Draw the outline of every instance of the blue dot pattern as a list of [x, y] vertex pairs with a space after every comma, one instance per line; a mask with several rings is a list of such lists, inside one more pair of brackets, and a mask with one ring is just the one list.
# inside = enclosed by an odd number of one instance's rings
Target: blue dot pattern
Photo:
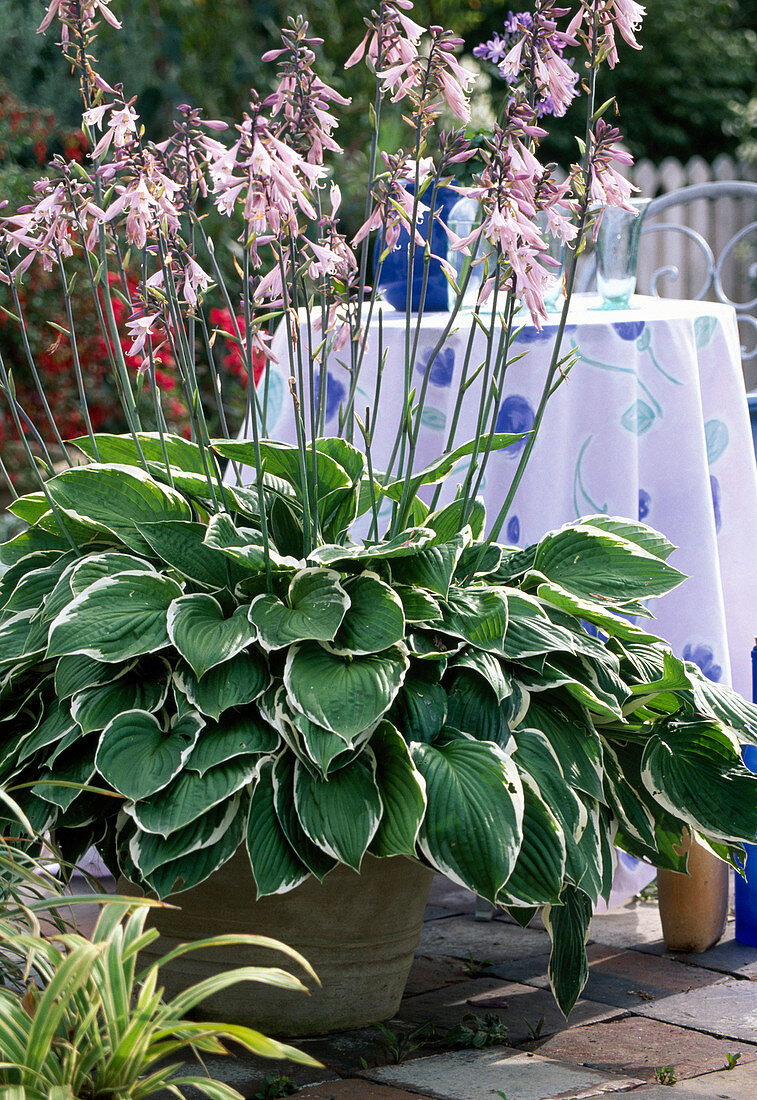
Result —
[[[507, 397], [500, 407], [494, 430], [498, 433], [517, 433], [527, 432], [533, 427], [535, 416], [534, 408], [523, 395], [514, 394]], [[525, 439], [516, 442], [502, 452], [506, 457], [513, 458], [525, 447]]]

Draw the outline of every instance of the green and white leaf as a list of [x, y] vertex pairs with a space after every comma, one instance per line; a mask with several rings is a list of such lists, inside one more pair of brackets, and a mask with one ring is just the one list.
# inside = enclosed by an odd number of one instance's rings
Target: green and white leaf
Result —
[[251, 796], [246, 836], [247, 848], [258, 897], [288, 892], [309, 877], [310, 871], [298, 856], [287, 838], [277, 815], [274, 803], [273, 761], [269, 759], [261, 762]]
[[135, 801], [147, 798], [163, 790], [180, 771], [191, 752], [199, 733], [198, 724], [186, 720], [167, 733], [153, 714], [142, 710], [132, 710], [118, 715], [104, 728], [99, 741], [95, 761], [98, 771], [118, 792]]
[[518, 770], [511, 758], [495, 745], [460, 735], [444, 744], [430, 745], [416, 743], [409, 746], [415, 763], [426, 782], [427, 808], [418, 843], [426, 857], [440, 872], [493, 902], [512, 873], [521, 846], [524, 797]]
[[588, 896], [580, 890], [567, 884], [563, 889], [559, 904], [546, 906], [542, 913], [542, 918], [552, 941], [552, 947], [548, 973], [554, 996], [563, 1014], [567, 1017], [587, 982], [589, 972], [586, 950], [593, 907]]
[[502, 653], [508, 660], [517, 660], [524, 657], [559, 651], [574, 652], [573, 634], [551, 622], [547, 614], [537, 599], [524, 593], [510, 589], [507, 593], [509, 618]]
[[219, 842], [231, 826], [236, 816], [247, 809], [238, 793], [226, 803], [220, 804], [185, 827], [166, 838], [154, 833], [147, 833], [140, 830], [136, 831], [129, 844], [129, 854], [135, 865], [143, 875], [149, 875], [160, 866], [212, 846]]
[[199, 680], [189, 668], [177, 668], [174, 674], [174, 681], [177, 687], [198, 710], [217, 720], [229, 708], [243, 706], [254, 701], [269, 686], [270, 676], [265, 660], [253, 650], [246, 650], [208, 671]]
[[477, 587], [462, 589], [452, 588], [443, 607], [444, 621], [441, 629], [463, 639], [471, 644], [487, 650], [502, 648], [508, 625], [508, 599], [504, 589]]
[[130, 548], [138, 552], [149, 551], [149, 546], [137, 531], [137, 523], [193, 518], [191, 509], [182, 495], [167, 486], [159, 484], [137, 466], [93, 463], [88, 465], [66, 470], [47, 482], [47, 489], [57, 506], [72, 519], [109, 531]]
[[[245, 527], [237, 527], [226, 513], [219, 513], [211, 518], [207, 528], [204, 540], [206, 547], [223, 554], [246, 569], [261, 572], [265, 571], [265, 554], [262, 534]], [[299, 559], [278, 554], [274, 547], [269, 546], [269, 557], [272, 564], [276, 566], [295, 569], [301, 567], [302, 563]]]
[[397, 582], [430, 591], [446, 599], [454, 573], [464, 547], [470, 540], [470, 532], [466, 531], [443, 543], [429, 546], [410, 558], [399, 558], [392, 563], [392, 578]]
[[227, 556], [211, 548], [204, 543], [207, 526], [198, 522], [178, 520], [176, 521], [138, 524], [138, 531], [159, 558], [184, 576], [206, 587], [216, 589], [233, 586], [244, 573], [232, 564]]
[[127, 572], [143, 571], [155, 573], [156, 571], [152, 564], [134, 556], [117, 552], [103, 552], [105, 553], [88, 555], [76, 564], [69, 577], [69, 582], [73, 597], [78, 596], [91, 585], [104, 577], [116, 575]]
[[566, 861], [566, 841], [560, 824], [532, 777], [526, 773], [521, 773], [524, 796], [523, 838], [514, 869], [504, 888], [504, 893], [508, 904], [535, 906], [557, 902], [563, 884]]
[[389, 721], [382, 721], [372, 736], [370, 745], [375, 761], [375, 776], [383, 808], [380, 822], [369, 851], [380, 857], [399, 855], [415, 856], [418, 837], [426, 808], [426, 786], [424, 778], [415, 765], [407, 744], [395, 727]]
[[309, 556], [309, 560], [325, 565], [330, 565], [340, 562], [394, 560], [400, 558], [412, 556], [429, 544], [434, 539], [434, 532], [424, 527], [414, 527], [401, 532], [392, 538], [373, 544], [367, 544], [362, 547], [350, 546], [324, 545], [313, 550]]
[[143, 711], [154, 713], [164, 704], [171, 679], [169, 663], [159, 659], [152, 667], [138, 666], [135, 670], [108, 683], [87, 688], [75, 695], [71, 703], [71, 713], [85, 734], [102, 730], [117, 716], [129, 711]]
[[290, 702], [315, 723], [350, 740], [372, 725], [387, 711], [403, 682], [409, 663], [404, 646], [393, 646], [382, 653], [349, 657], [328, 652], [316, 642], [306, 642], [290, 648], [285, 665], [284, 680]]
[[307, 640], [329, 641], [333, 640], [351, 600], [340, 583], [340, 574], [330, 569], [311, 568], [298, 571], [291, 580], [286, 602], [271, 594], [262, 594], [253, 600], [249, 609], [249, 619], [256, 629], [261, 644], [268, 650], [283, 648], [295, 642]]
[[254, 640], [255, 634], [247, 615], [247, 608], [238, 606], [229, 618], [225, 617], [222, 607], [213, 596], [203, 593], [195, 593], [177, 598], [169, 606], [167, 614], [167, 631], [173, 645], [192, 668], [199, 680], [209, 670], [233, 658]]
[[334, 650], [355, 655], [378, 653], [403, 640], [405, 632], [405, 619], [401, 600], [395, 591], [372, 572], [364, 572], [344, 582], [344, 588], [348, 596], [348, 608], [334, 639]]
[[77, 596], [53, 621], [49, 634], [48, 657], [82, 654], [107, 663], [118, 663], [131, 657], [158, 651], [170, 643], [165, 620], [170, 603], [182, 593], [179, 584], [167, 577], [147, 572], [134, 572], [101, 579]]
[[[602, 782], [604, 771], [601, 740], [586, 716], [580, 717], [574, 713], [553, 704], [549, 705], [532, 697], [527, 713], [521, 725], [541, 732], [550, 744], [562, 768], [565, 778], [572, 788], [584, 792], [601, 802], [605, 801]], [[520, 731], [515, 731], [516, 741], [520, 735]]]
[[294, 795], [296, 811], [303, 829], [310, 840], [326, 854], [359, 871], [363, 856], [377, 830], [383, 809], [375, 777], [375, 762], [370, 749], [366, 749], [350, 763], [324, 779], [316, 777], [298, 761], [294, 771]]
[[186, 760], [186, 767], [203, 775], [209, 770], [237, 756], [258, 756], [272, 753], [279, 747], [280, 739], [276, 731], [249, 709], [244, 713], [237, 713], [224, 719], [223, 724], [206, 726], [202, 729], [191, 753]]
[[257, 763], [257, 757], [239, 756], [202, 774], [184, 768], [168, 785], [152, 797], [126, 804], [125, 810], [143, 830], [167, 836], [190, 823], [249, 784], [253, 777]]

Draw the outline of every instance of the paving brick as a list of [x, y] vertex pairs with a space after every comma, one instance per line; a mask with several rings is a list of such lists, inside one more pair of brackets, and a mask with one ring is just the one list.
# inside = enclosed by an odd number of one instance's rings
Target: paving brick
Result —
[[[328, 1070], [342, 1076], [349, 1076], [359, 1072], [367, 1066], [382, 1065], [391, 1059], [389, 1048], [389, 1040], [386, 1035], [379, 1027], [375, 1026], [299, 1040], [298, 1044], [301, 1049], [324, 1064]], [[400, 1026], [399, 1030], [404, 1032], [407, 1028]]]
[[595, 915], [592, 920], [589, 935], [590, 941], [623, 949], [634, 948], [653, 954], [667, 954], [667, 949], [662, 938], [662, 931], [657, 903], [633, 902], [605, 913]]
[[343, 1100], [425, 1100], [418, 1092], [409, 1093], [405, 1090], [396, 1088], [359, 1078], [351, 1078], [305, 1088], [297, 1093], [298, 1100]]
[[[532, 1038], [536, 1030], [542, 1037], [567, 1027], [565, 1019], [555, 1003], [551, 991], [513, 983], [503, 983], [495, 979], [483, 978], [471, 982], [459, 983], [425, 995], [404, 998], [398, 1017], [407, 1024], [420, 1024], [430, 1020], [437, 1030], [439, 1042], [443, 1044], [443, 1032], [458, 1025], [465, 1015], [472, 1013], [483, 1019], [488, 1014], [495, 1015], [508, 1029], [507, 1042], [514, 1047]], [[570, 1019], [571, 1026], [609, 1019], [622, 1014], [622, 1010], [582, 999], [577, 1003]]]
[[404, 1087], [443, 1100], [489, 1100], [503, 1093], [512, 1100], [570, 1100], [626, 1090], [638, 1082], [632, 1078], [603, 1073], [503, 1047], [477, 1051], [463, 1051], [426, 1057], [398, 1066], [388, 1066], [370, 1071], [369, 1077], [399, 1087]]
[[453, 958], [445, 958], [437, 959], [421, 955], [415, 957], [405, 989], [405, 996], [411, 996], [442, 988], [453, 982], [464, 980], [468, 976], [463, 962]]
[[752, 981], [727, 978], [708, 986], [655, 1001], [641, 1003], [636, 1010], [640, 1014], [718, 1035], [757, 1043], [757, 989]]
[[590, 1000], [625, 1008], [638, 1012], [640, 1006], [673, 995], [707, 987], [722, 980], [722, 974], [702, 968], [692, 967], [665, 957], [658, 957], [635, 950], [614, 953], [606, 957], [593, 960], [590, 964], [589, 979], [583, 995]]
[[718, 944], [704, 952], [696, 954], [676, 955], [675, 958], [692, 966], [703, 967], [733, 975], [757, 979], [757, 948], [742, 944], [735, 940], [733, 933], [734, 929], [733, 923], [729, 923], [724, 936]]
[[[311, 1067], [292, 1062], [257, 1058], [234, 1047], [232, 1056], [202, 1055], [202, 1062], [188, 1062], [181, 1066], [178, 1075], [208, 1076], [234, 1088], [246, 1098], [253, 1098], [260, 1090], [266, 1077], [272, 1074], [278, 1074], [289, 1078], [297, 1088], [337, 1079], [337, 1075], [325, 1067]], [[193, 1089], [185, 1089], [188, 1100], [203, 1100], [203, 1094]], [[305, 1044], [299, 1043], [303, 1050]]]
[[697, 1099], [718, 1100], [754, 1100], [757, 1095], [757, 1061], [743, 1065], [739, 1064], [736, 1068], [706, 1075], [687, 1082], [687, 1087]]
[[433, 879], [428, 901], [429, 906], [439, 907], [459, 913], [468, 913], [473, 914], [475, 910], [475, 895], [468, 889], [452, 882], [444, 876], [436, 874]]
[[[483, 969], [482, 974], [486, 976], [492, 976], [516, 982], [545, 988], [549, 988], [548, 969], [549, 951], [542, 954], [520, 958], [506, 959], [500, 962], [491, 964]], [[590, 963], [607, 959], [618, 953], [618, 949], [600, 944], [588, 944], [587, 949], [587, 957]]]
[[549, 939], [546, 931], [539, 928], [522, 929], [517, 924], [498, 921], [487, 923], [476, 922], [468, 916], [426, 922], [424, 926], [418, 951], [419, 955], [456, 957], [465, 960], [498, 962], [503, 960], [531, 956], [549, 951]]
[[725, 1067], [727, 1053], [741, 1053], [743, 1062], [757, 1060], [757, 1046], [731, 1039], [722, 1039], [660, 1021], [632, 1016], [588, 1026], [571, 1027], [542, 1042], [531, 1044], [530, 1048], [542, 1055], [652, 1081], [656, 1067], [669, 1066], [674, 1068], [679, 1080]]

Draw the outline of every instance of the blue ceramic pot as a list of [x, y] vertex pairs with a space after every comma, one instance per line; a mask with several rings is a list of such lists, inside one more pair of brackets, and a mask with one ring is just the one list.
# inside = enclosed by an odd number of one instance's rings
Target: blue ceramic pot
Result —
[[[383, 298], [397, 310], [405, 311], [407, 298], [408, 258], [408, 233], [403, 228], [395, 248], [384, 258], [379, 277], [379, 284]], [[435, 312], [448, 310], [448, 284], [438, 259], [431, 258], [429, 265], [424, 311]], [[420, 305], [423, 276], [423, 247], [416, 245], [413, 266], [412, 310], [417, 311]], [[435, 208], [446, 222], [450, 208], [459, 200], [459, 193], [443, 186], [437, 192]], [[447, 257], [447, 238], [443, 229], [435, 222], [432, 229], [431, 250], [436, 256]], [[419, 234], [426, 242], [428, 233], [428, 212], [418, 224]], [[374, 275], [378, 266], [378, 259], [383, 250], [383, 243], [380, 237], [376, 243], [374, 258]], [[421, 197], [428, 206], [431, 196], [430, 186]], [[407, 183], [407, 189], [413, 194], [414, 188], [412, 183]]]

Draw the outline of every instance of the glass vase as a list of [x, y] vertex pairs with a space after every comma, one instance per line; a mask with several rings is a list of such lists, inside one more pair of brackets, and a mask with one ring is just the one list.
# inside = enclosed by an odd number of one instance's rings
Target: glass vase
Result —
[[644, 215], [649, 204], [650, 199], [633, 199], [630, 204], [633, 208], [633, 212], [617, 207], [606, 207], [603, 212], [596, 243], [597, 271], [597, 287], [602, 300], [602, 309], [627, 309], [632, 295], [635, 291], [639, 243]]

